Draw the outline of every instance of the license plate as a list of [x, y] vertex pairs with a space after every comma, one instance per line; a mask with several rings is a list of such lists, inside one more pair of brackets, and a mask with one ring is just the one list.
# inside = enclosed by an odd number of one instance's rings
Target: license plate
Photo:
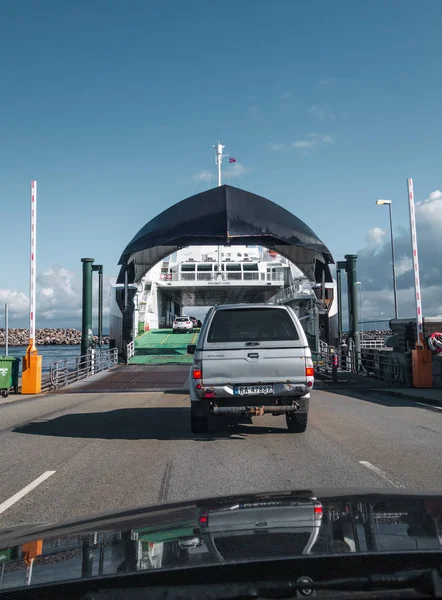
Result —
[[234, 395], [260, 395], [273, 394], [273, 385], [238, 385], [234, 387]]

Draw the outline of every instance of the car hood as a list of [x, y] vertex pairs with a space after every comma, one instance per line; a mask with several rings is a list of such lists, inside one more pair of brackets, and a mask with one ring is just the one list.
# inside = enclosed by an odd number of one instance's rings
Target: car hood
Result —
[[209, 498], [145, 507], [139, 507], [61, 523], [22, 525], [0, 531], [0, 553], [1, 589], [22, 587], [25, 577], [35, 584], [122, 573], [224, 562], [304, 555], [380, 552], [436, 551], [442, 548], [442, 495], [434, 493], [414, 493], [401, 491], [312, 489], [283, 491]]

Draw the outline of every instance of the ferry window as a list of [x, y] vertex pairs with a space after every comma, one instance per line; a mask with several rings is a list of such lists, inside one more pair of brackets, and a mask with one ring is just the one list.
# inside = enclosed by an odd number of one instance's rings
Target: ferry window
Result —
[[184, 272], [192, 271], [193, 273], [195, 270], [195, 266], [197, 265], [190, 263], [185, 263], [181, 265], [181, 271]]
[[202, 272], [207, 272], [207, 271], [211, 272], [212, 270], [212, 265], [210, 264], [198, 264], [197, 267], [197, 271]]
[[243, 264], [243, 270], [246, 271], [258, 271], [258, 264], [256, 263], [251, 263], [249, 264]]
[[241, 266], [240, 264], [236, 264], [232, 263], [233, 264], [227, 264], [226, 266], [226, 270], [229, 271], [241, 271]]

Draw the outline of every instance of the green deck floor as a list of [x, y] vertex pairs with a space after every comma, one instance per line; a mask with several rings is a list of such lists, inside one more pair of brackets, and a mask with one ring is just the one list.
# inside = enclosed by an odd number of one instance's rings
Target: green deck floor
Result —
[[183, 333], [173, 334], [172, 329], [159, 329], [146, 332], [139, 336], [135, 341], [135, 356], [130, 359], [129, 364], [161, 364], [170, 363], [191, 364], [192, 360], [192, 356], [186, 354], [187, 344], [196, 343], [199, 330], [195, 330], [193, 334]]

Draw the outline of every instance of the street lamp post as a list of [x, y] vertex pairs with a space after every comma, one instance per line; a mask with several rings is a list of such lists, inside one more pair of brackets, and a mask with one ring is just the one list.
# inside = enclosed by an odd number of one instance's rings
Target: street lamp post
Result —
[[362, 306], [362, 282], [358, 281], [357, 281], [355, 285], [357, 285], [359, 289], [359, 314], [361, 329], [361, 340], [363, 339], [364, 331], [363, 317]]
[[395, 261], [394, 246], [394, 241], [392, 219], [392, 200], [382, 200], [380, 199], [376, 201], [376, 205], [388, 205], [389, 209], [390, 232], [391, 242], [392, 267], [393, 275], [393, 283], [394, 299], [395, 319], [398, 319], [398, 307], [397, 296], [396, 273]]

